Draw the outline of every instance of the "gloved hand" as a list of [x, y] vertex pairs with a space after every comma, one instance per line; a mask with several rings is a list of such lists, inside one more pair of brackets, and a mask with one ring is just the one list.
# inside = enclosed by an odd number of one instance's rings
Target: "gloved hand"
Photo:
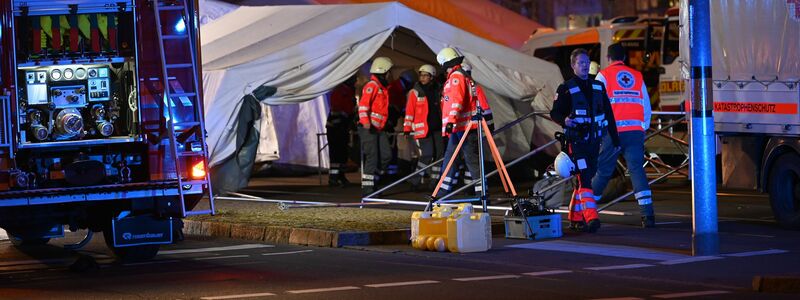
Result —
[[450, 134], [453, 132], [454, 124], [452, 123], [447, 123], [445, 129], [445, 133]]
[[566, 117], [564, 121], [565, 126], [568, 127], [573, 127], [575, 124], [574, 120], [568, 117]]

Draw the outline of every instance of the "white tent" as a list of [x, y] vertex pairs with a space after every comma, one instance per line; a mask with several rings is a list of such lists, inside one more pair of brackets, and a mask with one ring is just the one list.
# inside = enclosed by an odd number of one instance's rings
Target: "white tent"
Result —
[[201, 26], [211, 22], [228, 13], [235, 10], [240, 6], [216, 0], [200, 0], [199, 4], [200, 14], [199, 22]]
[[[235, 128], [241, 97], [262, 84], [278, 88], [276, 95], [264, 100], [269, 104], [286, 104], [303, 102], [319, 97], [352, 75], [380, 49], [395, 30], [401, 27], [413, 31], [433, 53], [446, 46], [457, 47], [472, 65], [474, 79], [487, 89], [497, 124], [502, 125], [532, 110], [549, 112], [556, 87], [562, 80], [557, 66], [483, 39], [395, 2], [377, 4], [241, 7], [204, 26], [201, 31], [206, 117], [212, 166], [234, 153]], [[531, 144], [542, 144], [552, 139], [552, 133], [559, 128], [552, 122], [540, 118], [529, 120], [498, 137], [504, 157], [513, 157], [528, 152]], [[320, 121], [306, 120], [312, 123]]]

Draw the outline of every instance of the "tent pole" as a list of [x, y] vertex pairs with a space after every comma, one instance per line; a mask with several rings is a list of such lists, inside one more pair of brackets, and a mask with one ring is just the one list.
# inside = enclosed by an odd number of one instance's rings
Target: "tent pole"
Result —
[[[387, 190], [404, 182], [414, 176], [425, 171], [430, 168], [441, 163], [443, 160], [443, 158], [435, 161], [421, 169], [417, 170], [406, 176], [364, 197], [364, 199], [374, 197]], [[524, 120], [533, 116], [537, 116], [549, 114], [545, 112], [538, 112], [534, 111], [526, 114], [511, 122], [506, 124], [502, 127], [492, 132], [492, 134], [498, 134], [517, 124], [521, 123]]]

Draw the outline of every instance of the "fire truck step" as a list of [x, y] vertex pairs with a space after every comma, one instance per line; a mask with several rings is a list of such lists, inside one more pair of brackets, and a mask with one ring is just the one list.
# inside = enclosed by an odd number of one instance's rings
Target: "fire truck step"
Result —
[[181, 93], [172, 93], [171, 92], [170, 97], [193, 97], [197, 95], [196, 93], [190, 92], [185, 92]]
[[186, 68], [192, 68], [193, 66], [193, 64], [189, 63], [180, 63], [178, 64], [167, 64], [166, 67], [167, 69]]
[[186, 157], [199, 156], [203, 156], [204, 154], [203, 152], [199, 151], [182, 151], [184, 152], [180, 152], [177, 154], [181, 157]]
[[178, 34], [180, 35], [166, 35], [162, 36], [162, 39], [165, 40], [172, 40], [183, 39], [188, 38], [188, 35], [182, 34]]
[[183, 183], [181, 184], [186, 185], [196, 185], [205, 184], [209, 183], [205, 180], [186, 180], [181, 182]]
[[159, 10], [162, 11], [176, 11], [180, 10], [181, 11], [185, 9], [186, 8], [182, 5], [172, 5], [168, 6], [159, 6]]
[[173, 126], [176, 127], [189, 127], [198, 126], [201, 124], [198, 122], [176, 122], [178, 123], [173, 123]]

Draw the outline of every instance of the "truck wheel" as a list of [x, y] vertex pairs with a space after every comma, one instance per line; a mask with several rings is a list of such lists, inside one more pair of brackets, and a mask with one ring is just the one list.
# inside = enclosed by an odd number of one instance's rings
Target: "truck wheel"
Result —
[[155, 257], [159, 251], [160, 245], [157, 244], [153, 245], [145, 245], [122, 247], [115, 247], [113, 241], [113, 234], [110, 228], [102, 232], [107, 246], [118, 259], [125, 262], [149, 260]]
[[775, 162], [770, 172], [768, 190], [770, 197], [771, 206], [776, 220], [784, 227], [792, 229], [800, 229], [800, 155], [794, 154], [783, 154]]
[[18, 237], [14, 236], [10, 236], [9, 238], [12, 244], [13, 245], [17, 247], [38, 246], [44, 245], [48, 243], [50, 239], [51, 238], [37, 238], [25, 239]]

